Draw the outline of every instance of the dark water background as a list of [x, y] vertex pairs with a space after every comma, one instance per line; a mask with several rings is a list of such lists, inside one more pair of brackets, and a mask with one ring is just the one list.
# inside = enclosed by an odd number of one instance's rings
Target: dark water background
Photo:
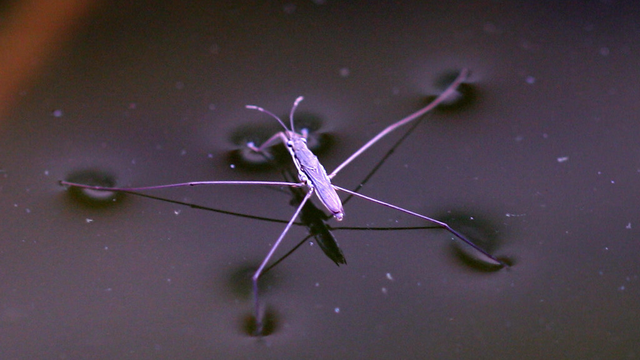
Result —
[[[19, 87], [0, 125], [0, 358], [5, 359], [422, 358], [453, 359], [640, 359], [639, 205], [640, 173], [639, 6], [633, 1], [569, 2], [338, 2], [329, 0], [281, 2], [116, 2], [100, 6], [76, 24], [62, 49], [48, 57], [30, 82]], [[228, 161], [237, 134], [272, 120], [243, 107], [254, 103], [284, 116], [298, 95], [305, 95], [299, 116], [318, 118], [332, 142], [319, 156], [329, 171], [384, 127], [419, 108], [427, 96], [439, 93], [438, 79], [466, 66], [473, 71], [468, 83], [476, 95], [464, 109], [434, 113], [421, 124], [364, 187], [363, 193], [439, 219], [474, 218], [479, 229], [493, 236], [491, 253], [511, 259], [514, 266], [495, 272], [482, 272], [459, 259], [444, 231], [335, 231], [349, 264], [339, 267], [307, 243], [265, 277], [263, 299], [277, 319], [273, 334], [260, 339], [247, 335], [242, 322], [253, 311], [245, 277], [258, 265], [281, 230], [282, 224], [240, 218], [134, 196], [124, 196], [111, 206], [87, 207], [74, 200], [57, 181], [85, 171], [110, 174], [121, 186], [141, 186], [199, 180], [283, 180], [280, 172], [243, 169]], [[239, 212], [286, 219], [293, 213], [289, 193], [257, 187], [213, 187], [158, 190], [153, 195]], [[356, 199], [347, 204], [344, 226], [419, 226], [424, 224], [405, 215]], [[401, 134], [394, 134], [341, 172], [334, 183], [354, 188]], [[286, 239], [282, 253], [307, 234], [300, 226]]]

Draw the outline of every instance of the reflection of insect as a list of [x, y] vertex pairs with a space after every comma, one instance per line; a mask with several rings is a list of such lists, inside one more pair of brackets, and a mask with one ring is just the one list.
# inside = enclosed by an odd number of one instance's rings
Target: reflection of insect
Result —
[[259, 302], [258, 281], [276, 250], [311, 196], [315, 192], [322, 203], [331, 213], [336, 220], [341, 221], [344, 215], [343, 205], [336, 191], [345, 192], [349, 194], [408, 214], [430, 222], [444, 229], [482, 254], [497, 266], [501, 267], [506, 264], [494, 257], [467, 238], [443, 222], [379, 200], [346, 189], [332, 184], [331, 180], [345, 167], [371, 146], [392, 131], [420, 117], [434, 108], [454, 93], [458, 87], [467, 77], [468, 70], [463, 69], [453, 83], [432, 102], [420, 110], [389, 126], [370, 140], [338, 166], [334, 171], [328, 174], [315, 155], [307, 148], [307, 130], [302, 130], [300, 134], [295, 132], [293, 117], [295, 110], [303, 98], [298, 96], [290, 112], [290, 130], [277, 116], [265, 109], [250, 104], [246, 107], [265, 113], [274, 118], [280, 123], [285, 130], [274, 135], [258, 147], [251, 143], [246, 144], [250, 149], [258, 153], [264, 153], [265, 149], [280, 141], [285, 144], [298, 171], [299, 182], [243, 181], [204, 181], [135, 188], [120, 188], [93, 186], [64, 181], [60, 184], [86, 189], [112, 191], [135, 191], [184, 186], [211, 185], [263, 185], [288, 186], [295, 190], [306, 186], [307, 191], [299, 201], [299, 205], [291, 218], [252, 277], [256, 335], [262, 333], [264, 316]]

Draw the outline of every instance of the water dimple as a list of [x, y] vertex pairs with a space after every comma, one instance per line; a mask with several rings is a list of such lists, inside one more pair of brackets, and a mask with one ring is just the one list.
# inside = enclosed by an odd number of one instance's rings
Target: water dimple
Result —
[[228, 161], [233, 164], [239, 169], [256, 172], [260, 172], [272, 170], [276, 168], [278, 164], [283, 164], [289, 156], [282, 145], [268, 147], [261, 152], [256, 152], [247, 145], [252, 144], [257, 148], [269, 140], [276, 133], [284, 130], [277, 127], [277, 124], [254, 124], [240, 127], [230, 135], [230, 140], [237, 148], [228, 153]]
[[[271, 171], [291, 164], [291, 156], [280, 139], [274, 139], [272, 146], [267, 147], [258, 153], [250, 148], [249, 144], [259, 147], [278, 133], [285, 130], [275, 124], [259, 124], [240, 127], [230, 135], [230, 140], [237, 148], [229, 152], [227, 157], [229, 162], [239, 169], [252, 172], [260, 172]], [[322, 121], [316, 116], [304, 113], [295, 116], [295, 131], [307, 135], [307, 147], [317, 155], [325, 152], [335, 143], [332, 135], [318, 131], [322, 126]]]
[[309, 113], [301, 112], [295, 116], [294, 122], [295, 129], [297, 133], [301, 133], [306, 132], [307, 136], [307, 146], [316, 155], [324, 153], [334, 145], [334, 137], [329, 133], [320, 131], [323, 127], [323, 122], [320, 117]]
[[435, 218], [446, 223], [456, 231], [462, 234], [475, 245], [492, 255], [493, 259], [487, 256], [459, 239], [455, 239], [452, 243], [451, 248], [454, 256], [463, 264], [476, 271], [491, 272], [500, 270], [505, 266], [511, 266], [514, 262], [506, 257], [493, 255], [500, 244], [499, 233], [493, 223], [478, 216], [460, 212], [450, 212], [443, 216]]
[[256, 337], [268, 336], [274, 333], [278, 330], [280, 321], [278, 314], [270, 307], [268, 307], [265, 312], [262, 321], [262, 331], [258, 333], [258, 327], [255, 316], [253, 313], [247, 315], [243, 317], [242, 324], [242, 332], [250, 336], [258, 336]]
[[[87, 207], [95, 208], [99, 208], [113, 205], [123, 198], [124, 194], [120, 192], [89, 189], [79, 188], [81, 187], [70, 186], [68, 189], [68, 196], [76, 202]], [[112, 187], [116, 185], [115, 177], [108, 172], [97, 169], [88, 169], [75, 172], [64, 179], [69, 182], [93, 186]]]
[[[436, 107], [436, 111], [447, 112], [459, 112], [472, 106], [477, 100], [478, 95], [476, 86], [463, 82], [457, 88], [454, 94], [445, 99], [441, 104]], [[445, 73], [436, 79], [435, 85], [439, 90], [444, 91], [457, 77], [460, 73], [460, 71], [450, 71]], [[428, 103], [434, 100], [438, 96], [435, 95], [428, 97], [427, 102]]]

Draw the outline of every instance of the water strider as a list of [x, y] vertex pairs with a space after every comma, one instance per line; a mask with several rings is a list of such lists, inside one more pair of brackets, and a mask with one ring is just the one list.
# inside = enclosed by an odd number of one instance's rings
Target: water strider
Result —
[[258, 147], [251, 143], [246, 144], [250, 149], [259, 153], [263, 153], [265, 149], [280, 141], [284, 143], [290, 154], [298, 172], [299, 182], [251, 181], [204, 181], [131, 188], [121, 188], [94, 186], [64, 181], [59, 181], [62, 185], [94, 190], [115, 191], [136, 191], [185, 186], [214, 185], [262, 185], [285, 186], [300, 188], [305, 187], [307, 191], [290, 219], [252, 277], [252, 284], [256, 334], [260, 335], [263, 330], [263, 322], [264, 316], [260, 305], [258, 283], [261, 275], [278, 247], [311, 196], [315, 193], [321, 202], [337, 221], [342, 221], [345, 215], [342, 203], [337, 193], [339, 191], [388, 207], [436, 224], [484, 255], [500, 267], [505, 266], [504, 262], [496, 258], [444, 222], [434, 219], [400, 207], [332, 184], [332, 179], [345, 167], [386, 135], [400, 127], [420, 117], [433, 109], [455, 93], [460, 84], [465, 81], [469, 73], [468, 69], [463, 69], [454, 81], [439, 96], [426, 106], [406, 117], [390, 125], [366, 143], [328, 174], [318, 159], [307, 147], [307, 134], [306, 130], [296, 133], [293, 119], [295, 110], [304, 97], [298, 97], [295, 101], [289, 114], [290, 128], [286, 126], [282, 120], [271, 112], [255, 105], [246, 105], [247, 108], [262, 112], [276, 119], [285, 130], [274, 135]]

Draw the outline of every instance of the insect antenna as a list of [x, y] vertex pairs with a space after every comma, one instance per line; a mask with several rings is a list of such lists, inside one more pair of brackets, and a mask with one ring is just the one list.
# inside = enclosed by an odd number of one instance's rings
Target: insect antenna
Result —
[[[256, 110], [267, 114], [272, 117], [276, 119], [285, 130], [285, 131], [289, 131], [289, 130], [281, 119], [277, 116], [271, 112], [261, 107], [253, 105], [246, 105], [245, 107], [248, 109]], [[294, 107], [295, 109], [295, 105], [294, 103]]]
[[291, 131], [294, 132], [295, 132], [294, 127], [294, 122], [293, 117], [294, 113], [300, 102], [304, 99], [303, 96], [299, 96], [294, 102], [294, 103], [290, 112], [290, 121]]
[[293, 116], [299, 104], [304, 98], [303, 96], [299, 96], [295, 101], [291, 109], [289, 119], [290, 117], [290, 129], [288, 129], [282, 120], [277, 116], [273, 113], [261, 107], [253, 105], [246, 105], [246, 108], [259, 111], [267, 114], [277, 120], [283, 128], [287, 131], [295, 132], [294, 125], [294, 121]]

